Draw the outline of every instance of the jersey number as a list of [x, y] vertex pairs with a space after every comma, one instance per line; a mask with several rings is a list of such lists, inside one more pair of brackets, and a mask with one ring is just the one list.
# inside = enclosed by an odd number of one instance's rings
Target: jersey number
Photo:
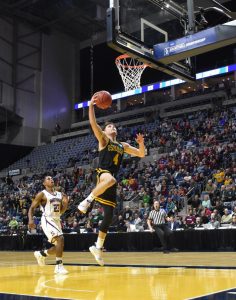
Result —
[[60, 204], [54, 204], [53, 206], [54, 208], [54, 212], [60, 212]]
[[118, 153], [114, 156], [113, 161], [115, 165], [118, 165], [118, 161], [119, 155]]

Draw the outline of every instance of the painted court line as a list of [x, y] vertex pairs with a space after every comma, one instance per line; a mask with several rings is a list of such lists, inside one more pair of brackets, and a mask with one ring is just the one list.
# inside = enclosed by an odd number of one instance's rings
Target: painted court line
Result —
[[233, 288], [222, 290], [217, 291], [210, 293], [201, 295], [197, 295], [199, 296], [192, 298], [188, 298], [184, 300], [195, 300], [199, 299], [203, 297], [206, 297], [220, 293], [226, 292], [229, 294], [236, 294], [236, 293], [232, 292], [227, 292], [228, 291], [234, 290], [236, 287], [231, 287]]

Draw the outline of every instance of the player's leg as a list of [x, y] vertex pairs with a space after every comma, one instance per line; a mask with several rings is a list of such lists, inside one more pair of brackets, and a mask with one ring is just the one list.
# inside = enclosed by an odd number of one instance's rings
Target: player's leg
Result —
[[93, 190], [92, 192], [94, 196], [95, 197], [96, 197], [104, 193], [107, 189], [116, 184], [116, 179], [109, 173], [102, 173], [99, 178], [99, 181], [96, 186]]
[[35, 258], [36, 258], [38, 263], [40, 266], [44, 266], [45, 264], [45, 260], [47, 256], [54, 255], [56, 254], [56, 249], [55, 245], [51, 247], [51, 248], [39, 251], [35, 251], [34, 254]]
[[116, 180], [110, 173], [106, 172], [99, 174], [98, 175], [97, 184], [95, 188], [92, 191], [89, 196], [78, 205], [78, 209], [83, 213], [86, 213], [89, 207], [95, 198], [104, 193], [107, 189], [116, 184]]
[[34, 254], [35, 257], [39, 266], [44, 266], [45, 264], [45, 260], [48, 255], [47, 252], [47, 250], [42, 250], [40, 251], [35, 251]]
[[[39, 266], [44, 266], [45, 264], [45, 260], [48, 255], [49, 255], [48, 250], [42, 250], [40, 251], [35, 251], [34, 254], [35, 257]], [[47, 223], [47, 221], [45, 217], [43, 215], [41, 218], [41, 225], [44, 232], [47, 237], [49, 242], [51, 242], [50, 241], [52, 237], [50, 233], [50, 229]], [[55, 246], [52, 247], [55, 248]], [[53, 249], [52, 252], [54, 251]]]
[[165, 253], [169, 253], [168, 246], [167, 247], [167, 242], [164, 231], [162, 227], [162, 225], [155, 225], [154, 228], [156, 233], [160, 240], [161, 244], [163, 248], [163, 252]]
[[104, 217], [100, 225], [99, 230], [97, 241], [96, 240], [95, 246], [91, 246], [89, 249], [90, 251], [94, 256], [99, 265], [103, 266], [104, 264], [104, 262], [102, 256], [102, 250], [103, 246], [107, 233], [107, 232], [112, 221], [114, 208], [111, 206], [107, 205], [103, 205], [104, 213]]
[[64, 239], [62, 230], [60, 220], [54, 220], [54, 219], [43, 216], [42, 215], [41, 221], [41, 225], [45, 235], [47, 236], [49, 243], [53, 244], [53, 246], [49, 249], [40, 251], [36, 251], [35, 250], [34, 255], [37, 260], [38, 264], [41, 266], [45, 265], [45, 260], [47, 256], [52, 255], [56, 255], [56, 265], [60, 265], [60, 272], [56, 272], [56, 267], [55, 269], [55, 273], [59, 273], [64, 274], [68, 273], [64, 268], [62, 262], [62, 256], [64, 248]]
[[61, 235], [54, 238], [55, 242], [55, 248], [56, 260], [56, 264], [55, 268], [54, 273], [59, 274], [66, 274], [69, 272], [64, 268], [63, 263], [63, 259], [62, 261], [64, 246], [64, 239], [63, 235]]

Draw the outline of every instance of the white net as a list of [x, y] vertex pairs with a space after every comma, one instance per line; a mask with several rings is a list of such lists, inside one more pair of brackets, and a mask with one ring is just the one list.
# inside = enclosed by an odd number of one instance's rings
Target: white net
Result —
[[121, 75], [125, 90], [126, 91], [132, 90], [140, 87], [140, 82], [141, 76], [147, 65], [140, 61], [129, 56], [125, 54], [116, 58], [115, 62], [120, 74]]

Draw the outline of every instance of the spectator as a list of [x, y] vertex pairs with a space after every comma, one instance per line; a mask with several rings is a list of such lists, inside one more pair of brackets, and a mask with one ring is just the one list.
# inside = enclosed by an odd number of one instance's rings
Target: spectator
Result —
[[226, 198], [226, 189], [225, 185], [221, 185], [219, 192], [220, 200], [223, 202], [227, 200], [225, 200]]
[[236, 217], [236, 206], [234, 206], [233, 209], [232, 214], [232, 218], [235, 214]]
[[230, 222], [231, 227], [236, 227], [236, 215], [234, 215], [233, 214], [232, 219], [231, 224]]
[[166, 209], [165, 209], [168, 215], [171, 213], [174, 214], [177, 210], [177, 208], [174, 202], [173, 202], [171, 197], [168, 197], [167, 200]]
[[215, 221], [216, 219], [220, 224], [221, 222], [221, 217], [217, 209], [214, 209], [213, 212], [215, 217]]
[[196, 221], [194, 225], [194, 228], [203, 228], [202, 223], [201, 217], [199, 215], [197, 218], [196, 216]]
[[100, 220], [103, 220], [103, 216], [101, 212], [100, 213], [99, 209], [93, 209], [91, 213], [92, 215], [91, 221], [92, 225], [93, 228], [97, 228]]
[[213, 209], [217, 209], [218, 212], [221, 217], [224, 213], [224, 208], [222, 202], [222, 201], [217, 200], [215, 206], [214, 205]]
[[193, 198], [189, 203], [192, 207], [193, 208], [194, 208], [198, 209], [201, 204], [201, 200], [199, 199], [199, 195], [197, 194], [195, 194]]
[[142, 200], [144, 204], [148, 204], [149, 205], [150, 204], [150, 200], [151, 200], [150, 196], [145, 190], [144, 193], [142, 197]]
[[226, 188], [224, 196], [224, 201], [228, 202], [232, 202], [236, 200], [235, 197], [235, 191], [231, 185], [226, 185]]
[[221, 224], [230, 224], [232, 221], [232, 216], [229, 212], [228, 208], [225, 208], [224, 211], [224, 213], [221, 219]]
[[224, 173], [223, 169], [219, 170], [212, 176], [215, 178], [218, 185], [219, 188], [223, 183], [225, 175], [225, 171]]
[[216, 218], [214, 213], [212, 213], [210, 219], [209, 223], [211, 227], [211, 228], [218, 229], [220, 227], [220, 223]]
[[124, 220], [125, 221], [129, 220], [133, 213], [129, 206], [126, 206], [124, 210], [122, 215]]
[[175, 219], [175, 216], [174, 215], [170, 215], [169, 217], [168, 226], [172, 231], [178, 229], [179, 227], [179, 221], [178, 223]]
[[204, 193], [203, 195], [202, 206], [205, 208], [211, 209], [211, 207], [212, 207], [210, 198], [208, 194]]
[[206, 209], [202, 209], [200, 212], [201, 223], [204, 224], [208, 224], [209, 222], [209, 218], [207, 212], [206, 214]]
[[12, 220], [10, 220], [9, 225], [11, 232], [13, 232], [17, 230], [19, 224], [18, 223], [18, 222], [15, 217], [12, 217]]
[[148, 230], [148, 226], [147, 222], [149, 213], [144, 213], [141, 224], [140, 224], [143, 228], [144, 232], [146, 230]]
[[94, 232], [93, 228], [90, 221], [91, 220], [87, 220], [86, 224], [85, 222], [85, 227], [83, 233], [90, 233]]
[[79, 234], [80, 232], [80, 227], [78, 222], [74, 221], [73, 225], [71, 229], [71, 233], [75, 233]]
[[189, 214], [185, 217], [185, 223], [187, 227], [194, 227], [196, 221], [196, 217], [193, 215], [193, 211], [191, 207], [189, 210]]
[[138, 214], [136, 213], [134, 213], [134, 218], [131, 217], [129, 221], [127, 222], [126, 223], [127, 228], [127, 232], [134, 232], [143, 231], [142, 222], [142, 221]]
[[208, 193], [208, 194], [211, 200], [213, 197], [214, 193], [216, 189], [216, 185], [214, 184], [213, 184], [212, 180], [208, 180], [208, 181], [205, 188], [205, 192]]
[[71, 214], [67, 217], [66, 221], [67, 225], [67, 227], [72, 228], [73, 226], [74, 221], [75, 223], [75, 217], [73, 213], [69, 213]]
[[225, 176], [224, 184], [227, 188], [227, 186], [232, 184], [233, 182], [232, 178], [230, 177], [232, 176]]
[[113, 225], [116, 227], [116, 231], [119, 232], [126, 232], [127, 230], [127, 226], [126, 228], [125, 222], [122, 215], [120, 214], [118, 217], [117, 221], [115, 221]]
[[178, 222], [179, 226], [178, 224], [179, 228], [184, 228], [185, 226], [184, 222], [183, 221], [183, 217], [182, 216], [178, 216], [177, 214], [176, 218], [176, 222]]

